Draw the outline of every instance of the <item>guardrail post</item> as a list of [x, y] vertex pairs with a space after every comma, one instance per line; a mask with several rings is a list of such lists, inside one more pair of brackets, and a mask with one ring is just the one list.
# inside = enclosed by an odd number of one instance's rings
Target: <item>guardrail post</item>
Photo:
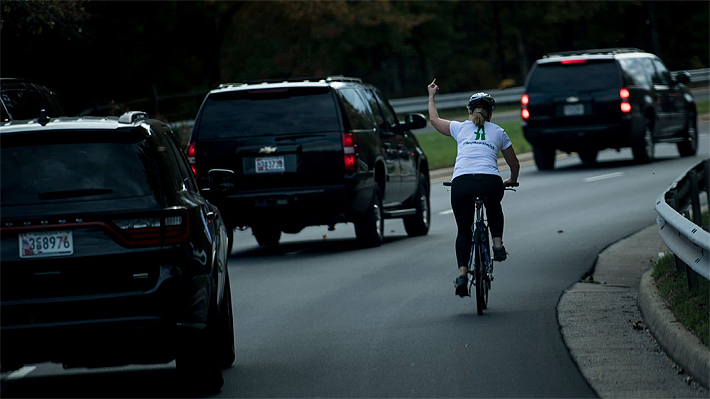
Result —
[[[679, 257], [675, 256], [676, 266], [677, 271], [681, 273], [684, 269], [686, 275], [687, 285], [689, 289], [695, 288], [699, 286], [698, 279], [698, 275], [689, 265], [682, 261]], [[680, 212], [686, 219], [690, 219], [690, 212], [687, 210], [683, 210], [685, 211]]]
[[698, 181], [697, 174], [696, 170], [691, 170], [688, 174], [690, 185], [690, 190], [692, 213], [692, 217], [693, 223], [699, 226], [702, 226], [702, 215], [700, 206]]
[[703, 162], [704, 182], [704, 190], [706, 193], [707, 199], [707, 203], [710, 204], [710, 160], [704, 160]]
[[[677, 212], [678, 212], [678, 207], [677, 190], [673, 189], [674, 190], [669, 190], [667, 194], [666, 201], [671, 208]], [[685, 270], [686, 266], [684, 262], [676, 255], [674, 253], [676, 271], [681, 274]]]

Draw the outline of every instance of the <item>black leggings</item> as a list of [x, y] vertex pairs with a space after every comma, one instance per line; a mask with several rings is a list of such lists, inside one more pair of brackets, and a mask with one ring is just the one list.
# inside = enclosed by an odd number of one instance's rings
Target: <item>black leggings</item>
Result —
[[486, 211], [488, 224], [492, 237], [502, 237], [504, 223], [504, 219], [501, 202], [504, 192], [504, 186], [500, 176], [480, 174], [473, 175], [469, 174], [456, 177], [452, 182], [451, 197], [451, 203], [458, 228], [458, 233], [456, 241], [456, 254], [458, 267], [468, 267], [472, 241], [472, 232], [471, 227], [475, 218], [475, 197], [485, 197], [484, 204]]

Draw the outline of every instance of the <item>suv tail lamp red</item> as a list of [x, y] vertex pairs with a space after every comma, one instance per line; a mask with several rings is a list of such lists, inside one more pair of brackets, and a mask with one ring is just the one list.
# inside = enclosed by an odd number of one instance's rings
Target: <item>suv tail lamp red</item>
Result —
[[193, 142], [188, 145], [187, 152], [187, 157], [190, 164], [192, 170], [195, 175], [197, 174], [196, 167], [196, 144], [197, 143]]
[[343, 132], [342, 136], [344, 155], [344, 165], [345, 171], [349, 172], [353, 172], [357, 170], [357, 166], [359, 155], [358, 153], [356, 139], [354, 133], [350, 132]]
[[620, 108], [622, 112], [622, 113], [627, 114], [631, 111], [631, 105], [628, 101], [630, 97], [630, 93], [628, 89], [624, 88], [620, 88], [619, 94], [621, 101]]
[[564, 65], [571, 64], [576, 64], [585, 63], [588, 61], [585, 59], [569, 59], [567, 60], [561, 60], [560, 63]]
[[523, 94], [521, 98], [521, 115], [522, 119], [527, 121], [530, 117], [530, 113], [527, 107], [529, 103], [529, 95], [527, 94]]
[[[140, 217], [128, 219], [113, 220], [114, 225], [119, 228], [118, 232], [124, 244], [134, 247], [167, 244], [173, 244], [187, 239], [189, 234], [189, 217], [186, 209], [181, 208], [165, 210], [164, 217]], [[165, 233], [161, 242], [161, 230]]]

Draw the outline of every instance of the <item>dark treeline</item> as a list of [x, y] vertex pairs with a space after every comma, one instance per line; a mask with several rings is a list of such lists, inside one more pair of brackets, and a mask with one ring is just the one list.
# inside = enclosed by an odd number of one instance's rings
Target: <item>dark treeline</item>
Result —
[[539, 1], [512, 2], [502, 1], [278, 1], [237, 2], [233, 1], [164, 1], [142, 2], [112, 1], [31, 1], [3, 0], [2, 11], [0, 74], [4, 77], [20, 77], [39, 82], [57, 91], [71, 114], [114, 101], [122, 106], [140, 104], [171, 119], [192, 117], [205, 93], [220, 83], [275, 78], [337, 75], [356, 76], [378, 86], [391, 98], [426, 95], [425, 86], [435, 76], [446, 93], [499, 87], [505, 79], [509, 85], [522, 85], [530, 65], [545, 53], [588, 48], [635, 47], [660, 55], [671, 70], [706, 68], [710, 62], [710, 2], [704, 1]]

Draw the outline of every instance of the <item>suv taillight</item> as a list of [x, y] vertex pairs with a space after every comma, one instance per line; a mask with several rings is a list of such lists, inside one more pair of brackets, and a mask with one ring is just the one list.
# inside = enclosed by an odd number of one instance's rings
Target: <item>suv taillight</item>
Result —
[[[186, 209], [182, 208], [165, 210], [162, 217], [147, 216], [125, 219], [113, 220], [113, 224], [118, 228], [118, 232], [123, 243], [131, 247], [150, 246], [165, 244], [172, 244], [180, 242], [188, 238], [189, 234], [189, 217]], [[161, 242], [161, 228], [164, 232], [163, 240]]]
[[192, 170], [195, 175], [197, 174], [196, 167], [196, 142], [192, 142], [188, 145], [187, 152], [187, 157], [190, 164]]
[[357, 165], [359, 156], [357, 148], [357, 144], [356, 139], [354, 133], [350, 132], [343, 132], [342, 137], [343, 146], [344, 154], [344, 165], [345, 171], [349, 172], [353, 172], [357, 170]]
[[528, 108], [527, 109], [529, 102], [529, 97], [527, 94], [523, 94], [521, 98], [521, 115], [522, 119], [527, 121], [529, 119], [530, 115]]
[[622, 113], [627, 114], [631, 111], [631, 105], [629, 102], [630, 94], [629, 90], [625, 88], [621, 88], [619, 92], [619, 96], [621, 100], [620, 108], [622, 112]]

